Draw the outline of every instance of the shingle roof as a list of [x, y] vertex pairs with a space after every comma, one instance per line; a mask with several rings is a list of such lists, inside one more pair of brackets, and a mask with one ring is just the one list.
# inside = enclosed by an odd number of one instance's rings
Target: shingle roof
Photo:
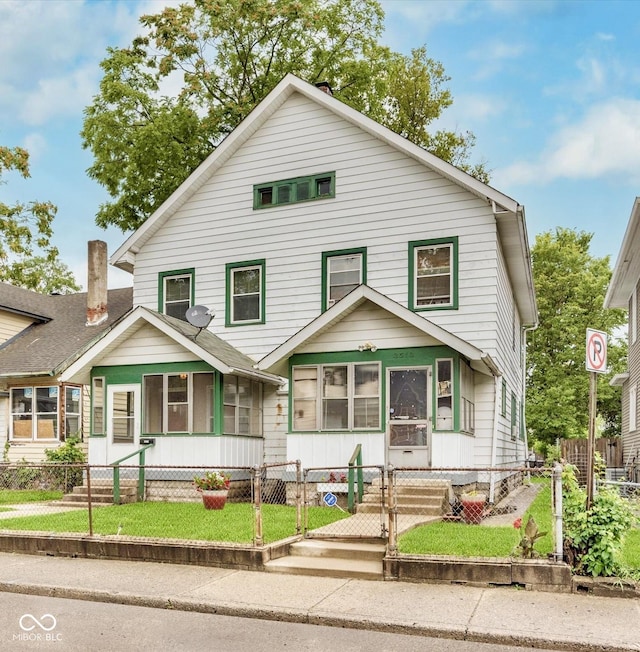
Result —
[[181, 334], [193, 340], [197, 345], [223, 362], [229, 367], [254, 372], [255, 361], [235, 348], [230, 344], [206, 329], [200, 329], [182, 320], [166, 315], [152, 311], [148, 311], [154, 313], [157, 317], [166, 323]]
[[90, 345], [105, 334], [111, 326], [132, 308], [132, 288], [108, 290], [108, 320], [97, 326], [86, 326], [87, 293], [64, 295], [43, 295], [2, 283], [0, 287], [0, 307], [18, 313], [33, 316], [45, 322], [33, 324], [15, 337], [0, 345], [0, 377], [16, 377], [40, 375], [56, 376], [83, 353]]
[[50, 318], [49, 313], [50, 311], [49, 306], [55, 296], [41, 294], [5, 283], [0, 283], [0, 310], [5, 310], [15, 313], [28, 316], [40, 320], [46, 320]]

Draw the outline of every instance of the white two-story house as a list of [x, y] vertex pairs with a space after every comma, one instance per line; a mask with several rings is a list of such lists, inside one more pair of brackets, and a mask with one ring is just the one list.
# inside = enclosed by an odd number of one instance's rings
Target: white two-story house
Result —
[[137, 449], [141, 440], [156, 440], [146, 457], [149, 464], [206, 464], [247, 465], [300, 459], [305, 467], [346, 465], [357, 443], [362, 445], [363, 463], [419, 467], [463, 467], [508, 464], [525, 460], [524, 388], [525, 336], [537, 318], [524, 210], [516, 201], [443, 161], [344, 104], [328, 92], [289, 74], [110, 258], [112, 264], [133, 274], [134, 309], [63, 373], [65, 381], [91, 384], [93, 415], [89, 448], [92, 463], [109, 463]]
[[626, 372], [615, 376], [610, 383], [622, 387], [622, 416], [621, 423], [625, 476], [629, 481], [640, 482], [640, 422], [638, 418], [638, 388], [640, 384], [640, 340], [638, 336], [638, 300], [640, 293], [640, 197], [636, 197], [604, 303], [606, 308], [617, 308], [628, 309], [628, 363]]

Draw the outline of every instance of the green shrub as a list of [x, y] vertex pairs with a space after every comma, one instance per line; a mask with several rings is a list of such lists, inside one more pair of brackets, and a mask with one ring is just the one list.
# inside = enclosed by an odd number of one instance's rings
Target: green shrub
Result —
[[622, 569], [619, 561], [625, 535], [632, 525], [633, 515], [629, 505], [619, 495], [616, 489], [604, 486], [600, 487], [593, 499], [591, 508], [586, 510], [586, 491], [579, 487], [576, 477], [576, 467], [567, 464], [563, 470], [562, 478], [563, 486], [563, 524], [565, 553], [568, 561], [578, 574], [596, 576], [614, 576], [621, 573]]
[[[80, 440], [74, 437], [69, 437], [62, 445], [54, 449], [47, 449], [44, 451], [47, 462], [61, 465], [84, 464], [86, 461], [86, 457], [83, 451], [79, 447]], [[66, 492], [72, 491], [73, 487], [83, 484], [83, 468], [62, 468], [52, 470], [51, 475], [57, 479], [61, 488]]]

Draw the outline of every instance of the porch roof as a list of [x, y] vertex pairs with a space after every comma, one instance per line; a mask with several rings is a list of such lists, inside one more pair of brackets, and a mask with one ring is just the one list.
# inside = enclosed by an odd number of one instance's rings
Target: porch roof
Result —
[[[12, 309], [17, 313], [28, 315], [27, 301], [34, 301], [30, 316], [34, 317], [34, 322], [16, 335], [0, 345], [0, 378], [55, 377], [81, 356], [113, 326], [132, 306], [132, 287], [108, 290], [108, 320], [97, 326], [88, 326], [86, 322], [87, 312], [87, 293], [64, 295], [40, 295], [34, 292], [0, 284], [0, 309]], [[36, 312], [41, 315], [35, 319]]]
[[286, 375], [286, 363], [289, 357], [297, 352], [307, 343], [322, 333], [330, 329], [365, 302], [370, 301], [429, 336], [458, 352], [468, 359], [472, 368], [486, 375], [500, 376], [502, 373], [490, 355], [418, 314], [408, 309], [377, 291], [366, 285], [360, 285], [326, 311], [312, 321], [256, 364], [256, 369]]
[[149, 324], [173, 340], [187, 351], [195, 355], [223, 374], [235, 374], [258, 379], [273, 384], [279, 385], [283, 382], [281, 378], [270, 373], [254, 369], [254, 361], [208, 330], [195, 327], [184, 321], [139, 306], [123, 318], [106, 336], [90, 349], [61, 375], [61, 380], [88, 384], [90, 379], [90, 371], [92, 367], [100, 365], [102, 360], [145, 324]]

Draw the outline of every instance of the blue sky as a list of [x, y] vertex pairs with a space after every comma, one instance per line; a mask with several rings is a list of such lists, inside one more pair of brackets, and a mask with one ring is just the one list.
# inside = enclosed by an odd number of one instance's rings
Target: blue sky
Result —
[[[591, 253], [597, 257], [609, 255], [614, 265], [636, 193], [640, 195], [640, 4], [632, 0], [382, 0], [386, 15], [385, 43], [402, 53], [426, 43], [429, 55], [444, 64], [454, 101], [438, 124], [449, 129], [473, 131], [478, 139], [472, 158], [484, 161], [491, 172], [491, 185], [524, 205], [531, 246], [537, 234], [560, 226], [593, 232]], [[159, 11], [167, 3], [162, 0], [0, 0], [0, 144], [25, 147], [31, 152], [31, 178], [24, 181], [14, 174], [4, 176], [5, 185], [0, 187], [0, 201], [46, 199], [58, 205], [54, 242], [80, 283], [86, 284], [86, 241], [104, 238], [111, 254], [126, 237], [117, 229], [101, 230], [94, 221], [99, 204], [107, 199], [105, 191], [85, 174], [92, 161], [90, 152], [82, 149], [79, 135], [84, 109], [98, 89], [101, 73], [99, 65], [109, 46], [127, 46], [139, 31], [138, 16]], [[109, 281], [111, 288], [130, 284], [130, 275], [111, 269]]]

